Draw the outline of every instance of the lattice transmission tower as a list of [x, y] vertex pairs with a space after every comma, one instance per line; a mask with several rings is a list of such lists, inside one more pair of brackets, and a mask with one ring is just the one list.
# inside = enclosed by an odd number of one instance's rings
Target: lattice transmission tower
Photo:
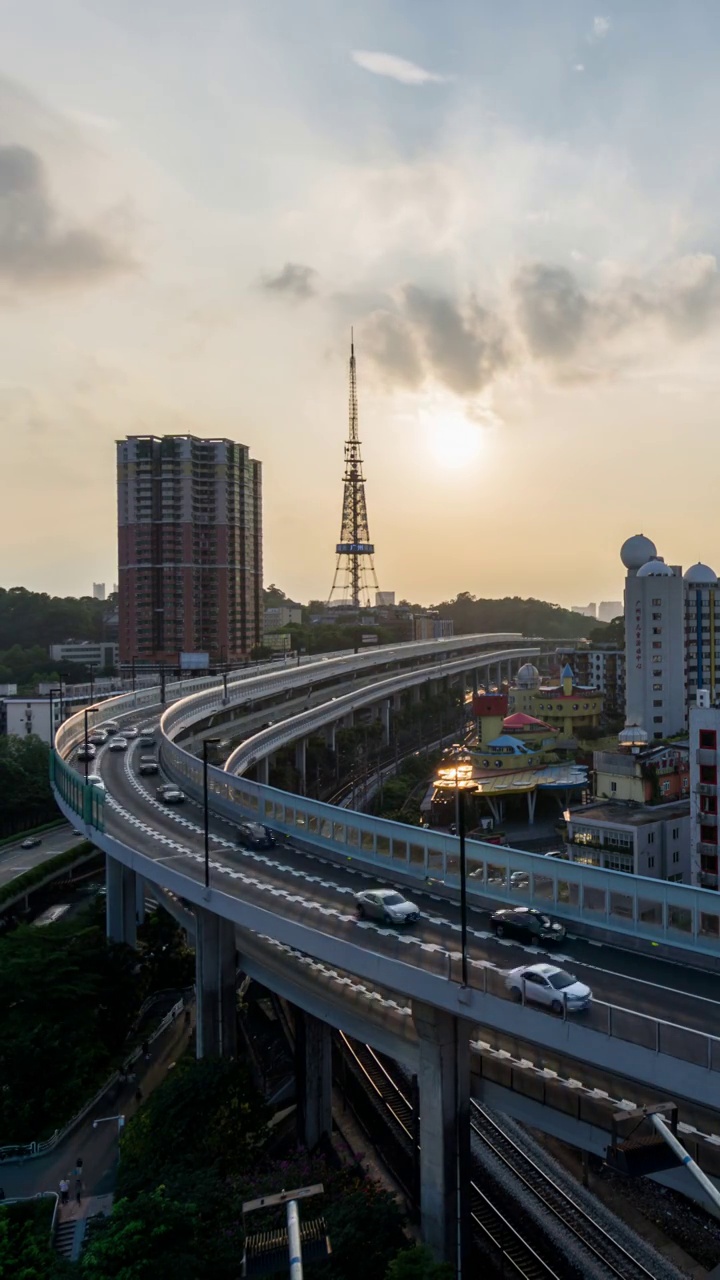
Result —
[[345, 463], [342, 516], [340, 539], [336, 546], [337, 562], [328, 604], [364, 607], [372, 605], [371, 592], [378, 589], [374, 565], [374, 546], [370, 540], [358, 424], [357, 383], [353, 335], [351, 329], [351, 344], [349, 366], [349, 431], [344, 450]]

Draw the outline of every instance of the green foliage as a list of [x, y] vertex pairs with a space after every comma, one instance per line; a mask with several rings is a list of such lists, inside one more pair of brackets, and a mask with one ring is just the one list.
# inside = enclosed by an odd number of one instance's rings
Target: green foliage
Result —
[[195, 1181], [198, 1170], [210, 1171], [219, 1177], [244, 1175], [253, 1169], [266, 1139], [266, 1110], [244, 1064], [234, 1061], [184, 1058], [159, 1089], [152, 1094], [126, 1127], [121, 1138], [121, 1158], [118, 1171], [118, 1194], [131, 1197], [163, 1183], [172, 1195], [186, 1194]]
[[385, 1280], [453, 1280], [454, 1270], [449, 1264], [435, 1262], [430, 1251], [424, 1246], [414, 1246], [400, 1251], [390, 1265], [386, 1273]]
[[43, 1200], [0, 1205], [0, 1280], [63, 1280], [73, 1274], [74, 1268], [55, 1253], [50, 1241], [50, 1228], [54, 1200], [50, 1198]]
[[625, 646], [625, 617], [621, 615], [607, 624], [602, 624], [589, 631], [588, 640], [593, 644], [600, 644], [623, 650]]
[[468, 592], [460, 592], [455, 599], [439, 603], [432, 606], [440, 615], [453, 620], [456, 634], [515, 631], [525, 636], [565, 639], [584, 637], [588, 631], [588, 618], [556, 605], [532, 598], [508, 597], [496, 600], [477, 598]]
[[9, 832], [45, 822], [58, 815], [58, 811], [52, 793], [49, 780], [49, 747], [36, 735], [21, 737], [14, 735], [1, 735], [0, 740], [0, 830]]
[[403, 1230], [404, 1216], [395, 1197], [372, 1179], [363, 1179], [351, 1174], [345, 1178], [348, 1185], [342, 1187], [340, 1178], [334, 1189], [334, 1198], [325, 1211], [328, 1232], [333, 1250], [331, 1258], [317, 1268], [318, 1280], [366, 1280], [370, 1276], [383, 1276], [390, 1261], [405, 1242]]
[[118, 1199], [110, 1217], [93, 1225], [82, 1256], [79, 1270], [82, 1280], [193, 1280], [213, 1274], [206, 1267], [208, 1247], [199, 1230], [199, 1219], [194, 1204], [171, 1199], [162, 1185], [152, 1191], [141, 1193], [132, 1200]]
[[147, 916], [144, 923], [138, 928], [138, 948], [145, 972], [144, 984], [149, 993], [174, 988], [183, 989], [191, 985], [195, 978], [195, 954], [187, 946], [184, 933], [168, 913], [161, 909]]
[[52, 597], [45, 593], [32, 592], [22, 587], [0, 588], [0, 650], [5, 658], [13, 646], [26, 649], [36, 645], [43, 659], [47, 661], [47, 646], [71, 638], [77, 640], [99, 641], [103, 639], [103, 621], [108, 604], [89, 597]]
[[40, 863], [4, 885], [0, 886], [0, 904], [13, 900], [52, 877], [60, 871], [86, 856], [91, 858], [96, 852], [94, 846], [88, 841], [82, 841], [70, 849]]
[[107, 942], [101, 927], [59, 923], [40, 929], [23, 925], [0, 940], [0, 1110], [0, 1132], [5, 1143], [26, 1142], [47, 1136], [69, 1119], [97, 1089], [123, 1050], [124, 1041], [141, 998], [136, 954], [128, 948]]

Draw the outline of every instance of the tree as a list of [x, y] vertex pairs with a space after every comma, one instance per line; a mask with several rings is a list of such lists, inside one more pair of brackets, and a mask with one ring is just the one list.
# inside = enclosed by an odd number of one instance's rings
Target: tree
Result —
[[49, 1239], [50, 1216], [52, 1201], [44, 1200], [0, 1205], [0, 1278], [10, 1280], [64, 1280], [73, 1274], [74, 1268], [55, 1253]]
[[328, 1234], [332, 1245], [332, 1257], [316, 1269], [320, 1280], [365, 1280], [369, 1277], [383, 1276], [391, 1260], [406, 1241], [403, 1230], [405, 1219], [397, 1199], [372, 1179], [359, 1177], [351, 1170], [347, 1187], [337, 1186], [334, 1190], [336, 1196], [325, 1211]]
[[625, 649], [625, 617], [621, 615], [607, 624], [602, 624], [589, 631], [588, 639], [593, 644], [608, 645], [618, 649]]
[[208, 1250], [203, 1240], [199, 1238], [197, 1210], [192, 1202], [182, 1202], [171, 1198], [161, 1185], [152, 1191], [140, 1193], [132, 1200], [122, 1198], [115, 1202], [112, 1216], [94, 1225], [81, 1258], [80, 1271], [83, 1280], [198, 1280], [199, 1276], [211, 1274], [206, 1265]]
[[435, 1262], [431, 1253], [424, 1245], [401, 1250], [393, 1260], [387, 1270], [385, 1280], [452, 1280], [454, 1273], [453, 1268], [448, 1264]]

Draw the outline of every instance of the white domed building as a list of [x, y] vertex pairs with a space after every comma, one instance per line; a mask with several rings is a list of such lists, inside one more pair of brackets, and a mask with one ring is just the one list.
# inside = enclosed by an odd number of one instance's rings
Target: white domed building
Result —
[[713, 701], [720, 690], [720, 592], [716, 571], [700, 560], [683, 573], [681, 567], [667, 564], [652, 541], [643, 534], [635, 534], [623, 543], [619, 556], [626, 569], [625, 600], [626, 719], [628, 725], [640, 727], [647, 732], [650, 743], [686, 731], [688, 723], [688, 706], [695, 702], [697, 690], [707, 688]]

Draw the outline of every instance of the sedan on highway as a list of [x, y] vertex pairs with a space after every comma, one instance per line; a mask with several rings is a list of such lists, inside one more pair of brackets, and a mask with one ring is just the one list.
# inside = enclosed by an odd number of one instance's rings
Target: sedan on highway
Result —
[[103, 726], [107, 734], [111, 735], [119, 732], [119, 725], [117, 722], [109, 720], [104, 722]]
[[185, 798], [184, 793], [174, 785], [166, 784], [156, 789], [156, 795], [158, 799], [167, 804], [176, 804], [183, 803]]
[[114, 736], [110, 742], [108, 749], [112, 752], [123, 752], [127, 750], [128, 744], [126, 738], [123, 736]]
[[107, 742], [108, 736], [107, 732], [103, 729], [97, 729], [88, 735], [88, 741], [96, 746], [103, 745]]
[[123, 734], [126, 739], [135, 738], [137, 737], [139, 732], [138, 728], [133, 726], [123, 728]]
[[41, 838], [36, 836], [34, 837], [28, 837], [21, 842], [21, 848], [26, 849], [34, 848], [42, 843]]
[[92, 787], [101, 793], [105, 793], [105, 785], [99, 774], [90, 774], [87, 778], [87, 783]]
[[521, 966], [509, 971], [506, 981], [506, 986], [513, 998], [518, 1001], [522, 1000], [523, 994], [526, 1002], [533, 1002], [548, 1007], [554, 1012], [560, 1014], [565, 1010], [569, 1013], [588, 1009], [592, 999], [592, 990], [580, 981], [576, 977], [557, 967], [549, 964], [536, 964], [528, 966]]
[[538, 941], [560, 943], [567, 934], [564, 926], [536, 908], [518, 907], [497, 910], [491, 917], [491, 924], [497, 937], [510, 937], [525, 941]]
[[155, 757], [141, 756], [139, 761], [138, 772], [141, 775], [151, 775], [158, 774], [159, 767]]
[[238, 825], [238, 840], [242, 846], [252, 849], [269, 849], [275, 847], [275, 839], [272, 832], [264, 824], [249, 822]]
[[412, 923], [418, 920], [420, 912], [417, 906], [397, 892], [390, 889], [361, 890], [354, 895], [360, 917], [377, 919], [389, 924], [399, 924]]
[[88, 742], [79, 746], [77, 750], [77, 760], [82, 762], [94, 759], [96, 755], [96, 747]]

